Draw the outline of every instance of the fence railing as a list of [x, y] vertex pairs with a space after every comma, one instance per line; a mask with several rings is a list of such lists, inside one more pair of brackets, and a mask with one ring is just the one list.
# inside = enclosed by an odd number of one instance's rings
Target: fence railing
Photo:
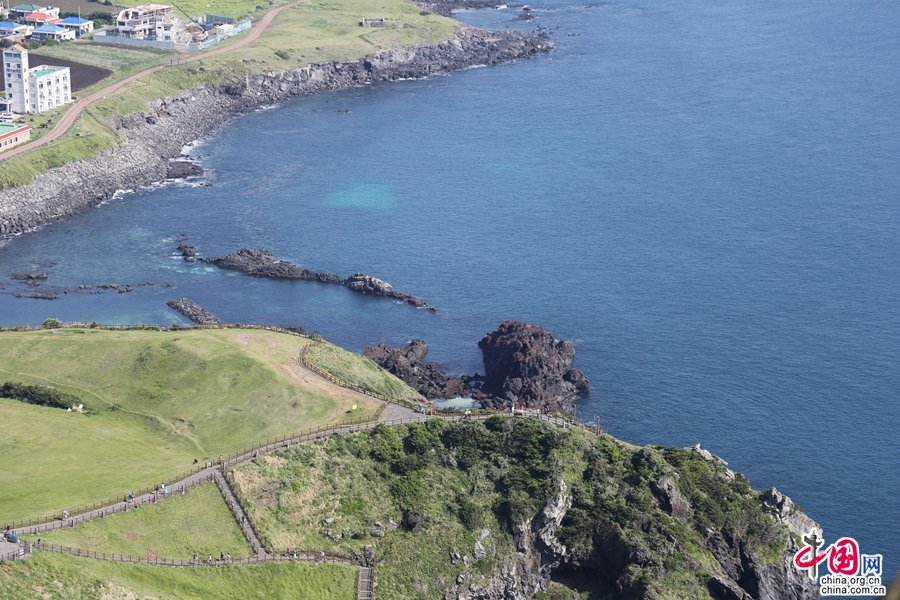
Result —
[[362, 565], [361, 561], [342, 554], [320, 550], [300, 548], [290, 554], [277, 554], [255, 555], [240, 559], [204, 558], [200, 557], [196, 560], [191, 558], [181, 559], [153, 556], [138, 556], [118, 554], [109, 554], [45, 543], [38, 544], [26, 543], [17, 552], [0, 555], [0, 559], [12, 559], [30, 554], [34, 550], [39, 550], [66, 554], [92, 559], [139, 564], [190, 567], [238, 565], [246, 565], [270, 562], [284, 562], [294, 560], [298, 561], [337, 564], [356, 567]]
[[[309, 338], [310, 334], [301, 333], [277, 326], [234, 323], [230, 324], [226, 323], [202, 325], [201, 324], [189, 325], [165, 326], [150, 324], [120, 325], [105, 325], [97, 323], [67, 322], [51, 328], [56, 329], [94, 329], [112, 331], [179, 331], [225, 329], [252, 329], [272, 331], [304, 338]], [[42, 327], [17, 326], [15, 327], [0, 327], [0, 333], [7, 332], [32, 331], [46, 329]]]
[[223, 469], [222, 473], [227, 484], [230, 487], [236, 501], [246, 517], [246, 524], [250, 529], [261, 544], [263, 552], [268, 554], [272, 554], [272, 549], [267, 540], [257, 528], [253, 520], [240, 495], [237, 491], [236, 483], [231, 473]]

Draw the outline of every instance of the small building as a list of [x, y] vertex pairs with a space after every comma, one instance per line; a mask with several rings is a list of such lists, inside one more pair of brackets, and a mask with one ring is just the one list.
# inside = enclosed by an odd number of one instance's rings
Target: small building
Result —
[[39, 27], [33, 30], [31, 35], [32, 39], [40, 41], [53, 40], [59, 41], [72, 40], [76, 39], [76, 34], [75, 30], [62, 27], [56, 25], [48, 24]]
[[45, 13], [37, 12], [24, 17], [22, 21], [24, 24], [34, 27], [39, 27], [45, 25], [54, 24], [60, 21], [59, 17]]
[[117, 26], [120, 36], [138, 39], [154, 39], [156, 34], [156, 24], [173, 13], [173, 6], [148, 4], [122, 10], [119, 14], [117, 20]]
[[75, 31], [76, 38], [80, 38], [93, 32], [94, 28], [94, 22], [91, 20], [82, 19], [78, 17], [67, 17], [54, 24]]
[[26, 35], [31, 29], [27, 26], [22, 24], [9, 21], [2, 21], [0, 24], [0, 37], [4, 37], [14, 35]]
[[363, 27], [384, 27], [386, 23], [385, 18], [364, 18], [360, 24]]
[[31, 132], [31, 126], [8, 123], [0, 123], [0, 152], [29, 140]]
[[16, 18], [20, 19], [37, 12], [44, 12], [48, 8], [32, 4], [22, 4], [24, 5], [15, 6], [10, 8], [9, 13], [11, 18]]

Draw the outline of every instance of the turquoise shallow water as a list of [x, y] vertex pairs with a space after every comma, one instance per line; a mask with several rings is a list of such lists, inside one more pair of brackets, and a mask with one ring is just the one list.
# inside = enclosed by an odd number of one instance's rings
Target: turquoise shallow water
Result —
[[[699, 442], [748, 475], [756, 488], [778, 486], [824, 526], [827, 540], [855, 536], [865, 554], [882, 553], [888, 573], [900, 572], [900, 451], [896, 442], [900, 411], [900, 82], [900, 13], [891, 3], [726, 4], [709, 1], [660, 3], [632, 0], [585, 6], [552, 0], [534, 8], [538, 24], [552, 29], [557, 52], [529, 61], [306, 98], [235, 120], [197, 147], [212, 188], [173, 185], [130, 193], [64, 223], [18, 238], [0, 250], [0, 272], [49, 267], [52, 285], [159, 282], [127, 294], [65, 297], [53, 303], [0, 296], [0, 323], [36, 325], [45, 318], [166, 323], [182, 320], [163, 303], [187, 295], [224, 320], [305, 326], [354, 351], [379, 342], [398, 345], [418, 336], [429, 342], [433, 358], [455, 373], [481, 371], [477, 339], [506, 319], [530, 320], [575, 343], [577, 365], [591, 377], [594, 391], [580, 403], [579, 417], [600, 419], [610, 432], [631, 442], [686, 446]], [[442, 309], [436, 314], [320, 284], [258, 280], [185, 263], [172, 255], [180, 231], [207, 256], [257, 246], [305, 267], [344, 275], [363, 270]], [[479, 26], [507, 28], [512, 11], [475, 11], [459, 17]]]

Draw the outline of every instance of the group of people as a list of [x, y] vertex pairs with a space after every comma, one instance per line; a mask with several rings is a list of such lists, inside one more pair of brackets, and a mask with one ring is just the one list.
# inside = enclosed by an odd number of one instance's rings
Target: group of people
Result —
[[[209, 554], [207, 559], [206, 564], [210, 566], [221, 564], [232, 564], [232, 558], [230, 553], [220, 553], [220, 557], [218, 560], [214, 559], [212, 554]], [[201, 560], [197, 554], [194, 554], [193, 558], [191, 562], [195, 565], [201, 565]]]

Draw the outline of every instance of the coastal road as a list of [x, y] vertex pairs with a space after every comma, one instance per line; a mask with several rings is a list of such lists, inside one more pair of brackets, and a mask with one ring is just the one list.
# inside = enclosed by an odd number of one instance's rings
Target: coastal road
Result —
[[[165, 63], [144, 70], [114, 84], [96, 91], [76, 102], [59, 120], [50, 133], [45, 135], [34, 142], [19, 146], [0, 154], [0, 160], [5, 160], [40, 147], [64, 135], [80, 115], [88, 106], [125, 86], [166, 67]], [[295, 1], [268, 12], [259, 20], [246, 37], [231, 45], [207, 52], [195, 54], [181, 62], [188, 62], [200, 60], [235, 50], [256, 40], [265, 30], [277, 14], [283, 10], [304, 2], [306, 0], [295, 0]]]

